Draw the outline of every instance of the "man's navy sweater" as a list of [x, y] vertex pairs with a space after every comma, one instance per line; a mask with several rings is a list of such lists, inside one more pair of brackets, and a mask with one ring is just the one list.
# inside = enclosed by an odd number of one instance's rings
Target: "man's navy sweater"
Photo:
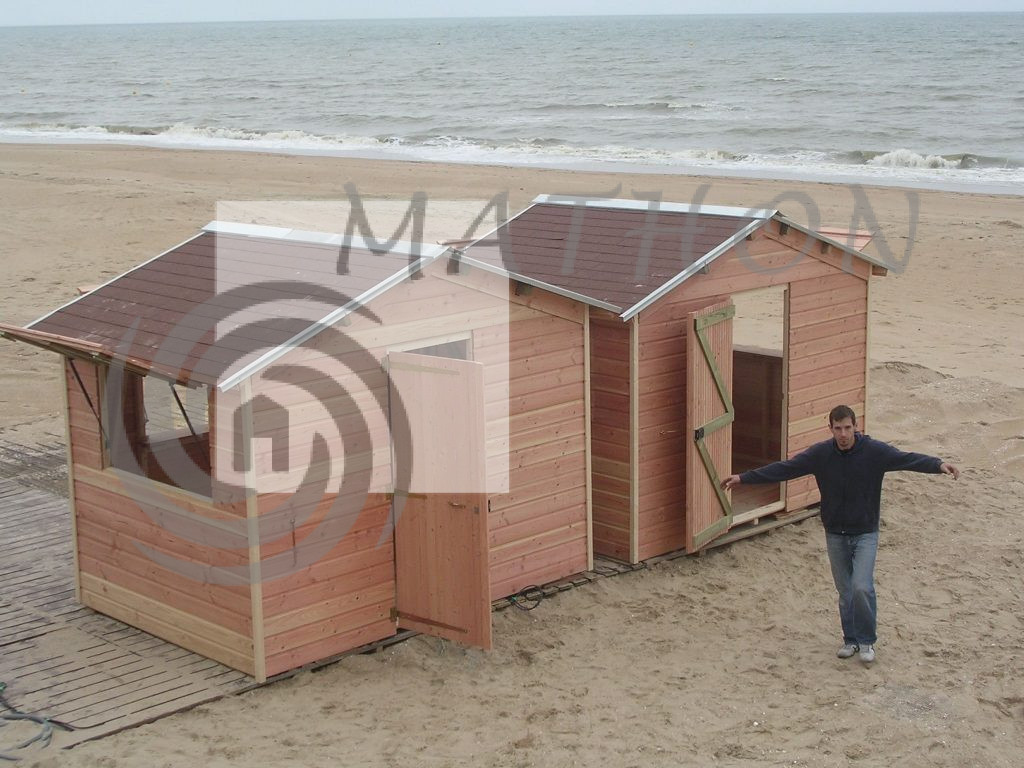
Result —
[[820, 517], [827, 532], [842, 534], [859, 534], [877, 531], [879, 527], [882, 481], [886, 472], [904, 470], [936, 474], [941, 472], [939, 458], [917, 453], [904, 452], [890, 445], [856, 432], [854, 446], [846, 451], [839, 450], [834, 438], [818, 443], [790, 459], [777, 462], [740, 474], [741, 483], [775, 483], [813, 474], [821, 494]]

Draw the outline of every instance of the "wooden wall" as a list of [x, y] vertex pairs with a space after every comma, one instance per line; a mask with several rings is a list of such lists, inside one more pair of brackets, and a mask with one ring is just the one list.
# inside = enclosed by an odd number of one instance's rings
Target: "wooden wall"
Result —
[[[491, 406], [491, 420], [508, 397], [508, 441], [488, 441], [490, 463], [503, 463], [507, 452], [509, 492], [490, 495], [489, 530], [491, 599], [512, 594], [530, 585], [538, 585], [586, 570], [588, 561], [585, 386], [583, 325], [577, 308], [556, 296], [547, 295], [547, 310], [563, 309], [568, 317], [542, 314], [510, 324], [507, 348], [499, 330], [483, 328], [474, 331], [474, 359], [485, 364], [485, 406]], [[502, 362], [507, 359], [508, 390], [499, 379], [506, 375]]]
[[[814, 443], [828, 438], [827, 413], [837, 404], [848, 404], [859, 414], [863, 413], [866, 396], [868, 281], [861, 276], [833, 270], [829, 275], [790, 283], [788, 335], [788, 432], [787, 455], [792, 456]], [[787, 510], [792, 511], [817, 503], [820, 497], [812, 477], [787, 482]]]
[[[156, 486], [145, 478], [103, 467], [103, 443], [97, 420], [69, 366], [65, 363], [71, 445], [75, 539], [82, 602], [92, 608], [251, 674], [254, 670], [247, 544], [239, 510], [168, 486]], [[103, 368], [78, 360], [75, 364], [94, 407], [100, 408]], [[162, 557], [169, 560], [167, 567], [156, 561]], [[140, 551], [139, 546], [150, 549], [153, 555]]]
[[259, 498], [261, 539], [263, 639], [268, 677], [395, 634], [395, 624], [390, 615], [395, 593], [393, 536], [384, 535], [390, 516], [390, 497], [385, 494], [360, 494], [347, 498], [328, 493], [317, 504], [304, 508], [293, 505], [291, 497], [266, 495]]
[[[387, 395], [388, 379], [381, 366], [391, 348], [412, 349], [446, 339], [470, 338], [473, 359], [485, 365], [485, 409], [489, 483], [500, 488], [507, 468], [507, 487], [489, 494], [489, 564], [492, 599], [585, 570], [588, 562], [583, 310], [576, 302], [536, 290], [518, 295], [507, 279], [472, 269], [450, 276], [442, 263], [424, 278], [398, 286], [369, 304], [379, 321], [359, 317], [339, 335], [323, 334], [280, 360], [279, 382], [264, 374], [253, 379], [254, 427], [261, 448], [254, 462], [261, 536], [263, 638], [268, 676], [394, 634], [396, 625], [389, 615], [395, 596], [394, 537], [388, 528], [391, 472], [387, 414], [381, 412], [374, 394]], [[290, 450], [305, 457], [317, 432], [328, 436], [327, 445], [336, 465], [343, 446], [351, 466], [366, 474], [364, 486], [372, 490], [363, 508], [348, 511], [350, 529], [330, 552], [276, 580], [269, 574], [281, 565], [276, 561], [313, 535], [332, 501], [326, 497], [304, 509], [277, 510], [296, 474], [274, 473], [274, 456]], [[347, 370], [332, 377], [337, 393], [310, 375], [336, 355]], [[327, 486], [336, 488], [342, 472], [333, 465]], [[339, 343], [356, 345], [350, 352], [330, 346]], [[303, 387], [322, 394], [316, 403]], [[357, 431], [363, 432], [362, 442], [350, 439]]]
[[593, 517], [594, 552], [622, 560], [631, 560], [631, 497], [630, 374], [630, 327], [617, 318], [603, 319], [592, 316], [590, 322], [590, 384], [591, 390]]
[[674, 292], [640, 315], [639, 327], [638, 437], [639, 443], [637, 561], [682, 548], [686, 542], [685, 501], [686, 497], [687, 395], [686, 367], [687, 355], [686, 314], [693, 309], [685, 302], [683, 292]]

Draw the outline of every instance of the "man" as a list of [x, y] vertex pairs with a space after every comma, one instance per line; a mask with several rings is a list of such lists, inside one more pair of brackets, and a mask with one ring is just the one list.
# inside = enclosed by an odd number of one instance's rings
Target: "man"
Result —
[[829, 425], [833, 438], [816, 444], [788, 460], [780, 461], [721, 480], [721, 487], [727, 490], [739, 484], [776, 483], [814, 474], [821, 496], [820, 515], [826, 534], [827, 549], [833, 577], [839, 597], [839, 607], [844, 643], [837, 653], [838, 658], [849, 658], [858, 653], [866, 665], [875, 660], [876, 624], [876, 599], [873, 576], [878, 540], [882, 482], [886, 471], [906, 470], [934, 474], [945, 473], [958, 480], [960, 472], [957, 467], [938, 458], [918, 453], [908, 453], [858, 432], [855, 413], [850, 407], [840, 404], [829, 413]]

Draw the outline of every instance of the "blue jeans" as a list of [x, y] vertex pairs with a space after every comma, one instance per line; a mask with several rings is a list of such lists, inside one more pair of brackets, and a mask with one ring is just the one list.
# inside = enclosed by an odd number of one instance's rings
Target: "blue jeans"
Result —
[[878, 532], [850, 535], [826, 533], [826, 545], [834, 581], [839, 597], [839, 610], [842, 627], [844, 643], [853, 643], [860, 646], [873, 645], [876, 641], [876, 619], [877, 611], [873, 575], [878, 543]]

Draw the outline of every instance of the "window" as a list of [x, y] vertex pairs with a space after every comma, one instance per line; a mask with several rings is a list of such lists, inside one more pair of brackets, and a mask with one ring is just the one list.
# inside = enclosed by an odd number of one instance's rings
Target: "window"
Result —
[[149, 376], [144, 377], [124, 371], [119, 404], [107, 394], [107, 413], [119, 413], [121, 420], [107, 418], [108, 456], [110, 466], [205, 496], [213, 494], [210, 473], [209, 392], [206, 386], [186, 387]]

